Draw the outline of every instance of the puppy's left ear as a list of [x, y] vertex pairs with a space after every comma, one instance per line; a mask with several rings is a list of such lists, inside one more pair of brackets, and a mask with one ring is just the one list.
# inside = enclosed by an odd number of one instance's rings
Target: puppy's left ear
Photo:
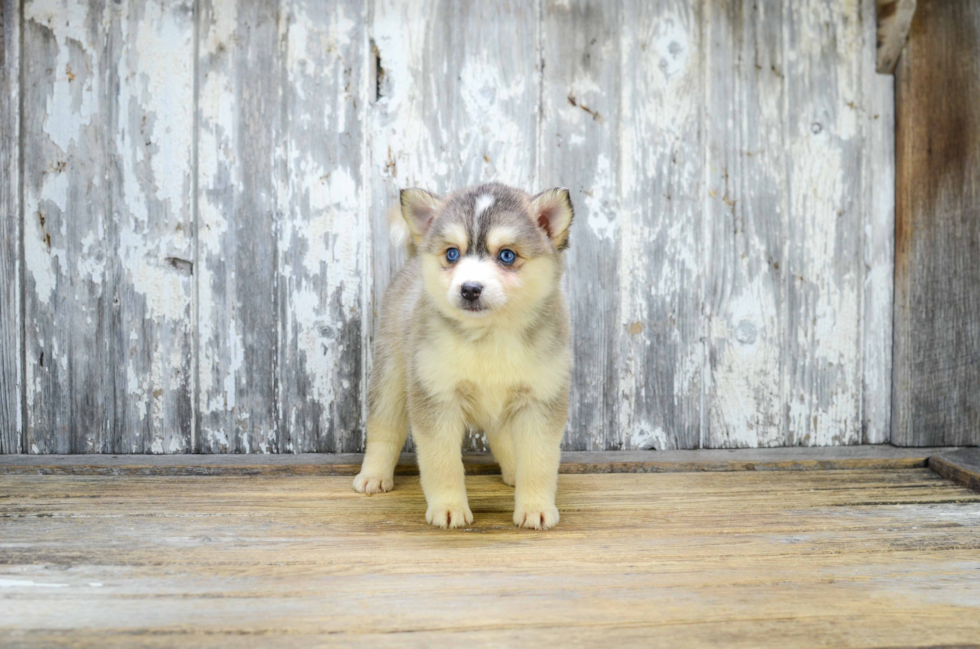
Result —
[[420, 245], [433, 221], [441, 205], [441, 197], [419, 188], [401, 189], [400, 196], [401, 211], [412, 237], [413, 241], [416, 246]]
[[573, 219], [574, 213], [568, 189], [562, 188], [553, 188], [540, 193], [532, 199], [532, 215], [538, 225], [548, 236], [558, 251], [568, 248], [569, 229]]

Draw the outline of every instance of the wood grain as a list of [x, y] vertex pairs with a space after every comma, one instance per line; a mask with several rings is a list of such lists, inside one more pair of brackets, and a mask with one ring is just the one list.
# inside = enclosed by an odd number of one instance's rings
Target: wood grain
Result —
[[[864, 18], [864, 41], [862, 59], [863, 116], [865, 140], [862, 158], [864, 202], [862, 207], [864, 240], [863, 321], [862, 424], [862, 442], [870, 445], [889, 442], [891, 431], [891, 393], [894, 289], [895, 191], [894, 77], [876, 74], [873, 54], [876, 44], [874, 21]], [[874, 0], [863, 0], [861, 10], [864, 17], [874, 15], [875, 5]]]
[[897, 200], [896, 217], [893, 418], [892, 442], [899, 445], [980, 444], [980, 300], [980, 195], [980, 106], [976, 101], [980, 88], [980, 7], [976, 3], [921, 1], [912, 24], [909, 43], [896, 74], [896, 134]]
[[[412, 4], [403, 0], [375, 0], [370, 3], [366, 20], [370, 51], [368, 58], [368, 94], [364, 109], [369, 126], [365, 131], [366, 151], [366, 206], [368, 223], [366, 271], [370, 277], [364, 316], [364, 385], [362, 391], [365, 406], [374, 345], [378, 331], [380, 310], [385, 290], [406, 259], [405, 249], [390, 242], [389, 211], [399, 206], [399, 189], [417, 186], [435, 192], [450, 189], [449, 164], [445, 154], [434, 147], [424, 124], [433, 104], [422, 78], [425, 43], [429, 40], [426, 31], [427, 25], [435, 25], [436, 2], [419, 2]], [[413, 448], [410, 438], [405, 448]]]
[[109, 5], [71, 2], [64, 6], [39, 1], [25, 4], [25, 75], [32, 80], [25, 102], [49, 107], [25, 121], [25, 145], [31, 152], [25, 164], [25, 264], [30, 277], [26, 279], [28, 448], [32, 452], [179, 452], [189, 447], [191, 432], [191, 282], [188, 269], [192, 255], [191, 166], [193, 87], [192, 9], [189, 2], [177, 5], [134, 1]]
[[786, 413], [786, 443], [801, 445], [853, 444], [862, 442], [861, 407], [861, 307], [864, 264], [861, 235], [863, 231], [861, 157], [864, 141], [861, 73], [862, 27], [843, 2], [835, 10], [801, 0], [788, 3], [786, 38], [786, 84], [789, 209], [786, 258], [783, 274], [785, 284], [784, 393]]
[[0, 561], [5, 615], [0, 622], [0, 641], [15, 646], [308, 645], [432, 646], [461, 641], [473, 646], [561, 644], [586, 647], [602, 643], [644, 646], [916, 646], [969, 645], [980, 633], [980, 603], [974, 590], [980, 557], [980, 496], [921, 468], [896, 471], [758, 472], [699, 474], [561, 476], [558, 499], [563, 522], [547, 534], [516, 530], [510, 522], [513, 494], [494, 476], [474, 476], [467, 480], [476, 522], [470, 529], [447, 533], [424, 525], [422, 495], [416, 478], [403, 478], [393, 493], [368, 498], [352, 492], [348, 478], [297, 477], [113, 478], [70, 476], [4, 476], [0, 515]]
[[278, 329], [278, 240], [276, 235], [278, 184], [284, 180], [278, 172], [282, 132], [280, 27], [278, 5], [260, 0], [200, 1], [198, 81], [199, 90], [198, 215], [198, 247], [196, 264], [198, 369], [196, 447], [197, 452], [275, 452], [281, 450], [277, 394], [279, 334]]
[[[710, 6], [706, 113], [707, 201], [705, 312], [708, 318], [705, 400], [705, 445], [713, 447], [854, 444], [863, 440], [865, 428], [881, 431], [881, 410], [872, 424], [862, 422], [864, 367], [865, 252], [861, 235], [873, 206], [864, 196], [862, 152], [866, 139], [862, 54], [866, 50], [860, 21], [854, 19], [855, 6], [816, 6], [806, 2], [790, 2], [781, 7], [760, 3], [736, 2]], [[880, 382], [881, 344], [869, 349], [872, 376]], [[886, 264], [887, 249], [877, 255]], [[883, 309], [880, 298], [872, 306]]]
[[620, 219], [622, 202], [619, 194], [618, 157], [621, 58], [620, 53], [621, 17], [619, 3], [598, 3], [581, 0], [570, 3], [545, 1], [542, 5], [541, 42], [542, 77], [539, 176], [543, 187], [562, 186], [569, 188], [575, 210], [565, 281], [574, 336], [572, 386], [569, 402], [569, 421], [565, 441], [565, 449], [584, 450], [622, 448], [629, 437], [618, 424], [621, 401], [619, 397], [618, 352], [625, 329], [621, 324], [619, 291]]
[[106, 232], [107, 287], [111, 287], [111, 318], [106, 332], [107, 366], [103, 368], [112, 391], [106, 398], [113, 425], [106, 447], [116, 453], [183, 453], [192, 450], [194, 330], [192, 316], [194, 280], [193, 150], [194, 132], [194, 5], [193, 1], [125, 0], [112, 3], [109, 7], [106, 48], [111, 66], [107, 72], [108, 101], [104, 111], [104, 133], [109, 133], [106, 183], [110, 192], [111, 219]]
[[36, 453], [103, 452], [110, 450], [115, 423], [114, 378], [109, 371], [116, 350], [110, 348], [120, 297], [115, 292], [110, 239], [114, 231], [109, 180], [109, 142], [106, 136], [109, 116], [111, 63], [109, 59], [107, 25], [111, 23], [111, 9], [99, 2], [32, 0], [23, 2], [23, 105], [33, 107], [23, 115], [23, 201], [26, 365], [27, 451]]
[[21, 46], [20, 3], [16, 0], [3, 0], [0, 4], [0, 454], [22, 452], [23, 415], [22, 408], [22, 380], [23, 324], [21, 299], [22, 277], [20, 188], [20, 50]]
[[980, 493], [980, 448], [967, 448], [938, 454], [929, 458], [928, 465], [930, 469], [951, 480]]
[[622, 78], [619, 174], [621, 199], [620, 316], [621, 320], [619, 426], [630, 448], [695, 448], [701, 445], [701, 410], [704, 331], [701, 312], [701, 286], [704, 269], [701, 240], [704, 181], [702, 123], [704, 74], [701, 3], [685, 0], [656, 3], [628, 2], [623, 4]]
[[899, 60], [906, 45], [912, 20], [916, 9], [916, 0], [877, 0], [877, 38], [876, 69], [878, 73], [890, 75], [894, 73]]
[[[24, 165], [4, 163], [0, 304], [0, 453], [348, 452], [362, 450], [366, 386], [380, 298], [405, 256], [388, 242], [388, 213], [401, 187], [422, 186], [438, 192], [497, 179], [530, 190], [567, 184], [578, 209], [566, 276], [574, 327], [575, 368], [566, 449], [597, 450], [879, 443], [888, 440], [892, 407], [893, 187], [891, 81], [874, 73], [875, 0], [763, 3], [744, 0], [461, 2], [442, 0], [160, 2], [156, 0], [5, 0], [3, 119], [24, 122], [22, 135], [3, 129], [5, 157], [23, 140]], [[974, 426], [979, 410], [964, 390], [935, 388], [930, 425]], [[974, 313], [969, 298], [947, 311], [931, 309], [925, 297], [906, 296], [898, 309], [942, 314], [946, 323]], [[974, 330], [950, 326], [928, 334], [948, 349], [971, 349]], [[977, 385], [973, 354], [960, 354], [959, 368], [931, 368]], [[976, 241], [964, 202], [956, 235], [962, 247]], [[955, 294], [957, 279], [921, 287], [922, 296]], [[967, 253], [953, 260], [954, 278], [977, 275]], [[970, 434], [961, 432], [915, 443], [962, 443]], [[486, 450], [481, 434], [473, 434], [466, 449]], [[23, 12], [23, 59], [16, 42]]]
[[790, 17], [783, 4], [737, 2], [707, 3], [705, 131], [706, 196], [705, 203], [704, 305], [706, 342], [703, 445], [710, 448], [773, 446], [789, 443], [783, 380], [789, 355], [785, 338], [789, 315], [786, 300], [787, 254], [790, 243], [787, 166], [790, 162], [785, 133], [786, 71], [784, 26]]
[[282, 443], [279, 450], [293, 452], [349, 452], [363, 449], [362, 390], [362, 308], [368, 281], [364, 275], [366, 230], [362, 208], [364, 136], [361, 117], [365, 106], [365, 49], [362, 3], [353, 1], [324, 3], [317, 0], [292, 0], [279, 4], [280, 19], [283, 151], [277, 163], [278, 205], [278, 279], [279, 365], [277, 374]]
[[[563, 452], [560, 471], [569, 474], [598, 473], [626, 473], [831, 470], [836, 469], [892, 469], [924, 467], [936, 456], [952, 452], [949, 448], [901, 448], [884, 445], [863, 445], [843, 447], [802, 447], [759, 449], [704, 449], [700, 450]], [[217, 476], [252, 475], [355, 475], [359, 470], [364, 455], [353, 453], [328, 454], [118, 455], [11, 455], [0, 457], [0, 475], [135, 475], [152, 476], [212, 475]], [[463, 454], [464, 465], [468, 475], [499, 474], [499, 468], [489, 453]], [[397, 475], [418, 475], [418, 468], [414, 453], [403, 453], [396, 469]]]

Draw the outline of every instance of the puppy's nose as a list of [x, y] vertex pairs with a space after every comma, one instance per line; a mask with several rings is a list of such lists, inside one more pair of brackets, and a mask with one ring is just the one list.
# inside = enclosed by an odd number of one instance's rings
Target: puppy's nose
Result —
[[461, 294], [464, 299], [471, 302], [476, 300], [480, 297], [483, 287], [481, 284], [470, 282], [462, 283], [461, 290]]

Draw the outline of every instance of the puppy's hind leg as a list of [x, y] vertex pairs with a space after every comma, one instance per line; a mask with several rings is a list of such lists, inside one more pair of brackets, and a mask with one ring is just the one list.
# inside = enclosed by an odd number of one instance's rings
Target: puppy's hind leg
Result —
[[367, 431], [366, 451], [361, 470], [354, 480], [353, 485], [356, 491], [367, 494], [392, 491], [394, 485], [393, 474], [408, 433], [408, 422], [404, 373], [393, 361], [378, 363], [372, 375]]
[[491, 452], [501, 469], [501, 476], [504, 483], [512, 487], [515, 485], [515, 472], [514, 443], [509, 429], [489, 428], [485, 431]]

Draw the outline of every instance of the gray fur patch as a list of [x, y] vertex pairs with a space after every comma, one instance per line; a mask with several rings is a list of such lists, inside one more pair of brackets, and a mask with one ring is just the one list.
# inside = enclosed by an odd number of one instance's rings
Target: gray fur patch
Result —
[[468, 235], [467, 253], [484, 257], [490, 254], [487, 242], [488, 237], [497, 227], [506, 227], [517, 234], [522, 250], [533, 256], [555, 255], [556, 252], [542, 229], [535, 223], [530, 211], [530, 197], [526, 192], [498, 183], [489, 183], [458, 190], [447, 196], [426, 238], [425, 247], [430, 253], [437, 254], [441, 251], [442, 239], [452, 225], [459, 224]]

